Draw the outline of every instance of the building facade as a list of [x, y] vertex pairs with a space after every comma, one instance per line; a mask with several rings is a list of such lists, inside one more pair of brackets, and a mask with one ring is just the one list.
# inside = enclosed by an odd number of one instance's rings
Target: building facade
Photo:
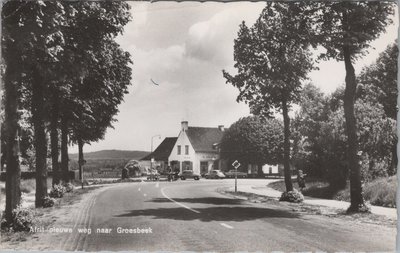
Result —
[[147, 169], [156, 169], [160, 172], [167, 172], [166, 170], [169, 165], [169, 157], [171, 154], [173, 148], [178, 138], [174, 137], [166, 137], [161, 143], [152, 153], [141, 159], [142, 165], [146, 163], [148, 163], [144, 166], [149, 168]]
[[218, 126], [217, 128], [199, 127], [190, 127], [187, 121], [183, 121], [181, 124], [181, 129], [176, 142], [168, 159], [170, 165], [173, 169], [181, 171], [186, 170], [192, 170], [196, 173], [200, 174], [204, 174], [213, 169], [223, 169], [224, 162], [220, 160], [219, 151], [219, 145], [224, 133], [224, 126]]

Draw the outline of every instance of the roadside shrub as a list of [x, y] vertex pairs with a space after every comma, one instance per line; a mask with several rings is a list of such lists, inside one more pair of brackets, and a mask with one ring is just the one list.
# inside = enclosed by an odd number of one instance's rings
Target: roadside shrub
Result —
[[295, 189], [293, 191], [285, 192], [283, 192], [279, 200], [280, 201], [285, 201], [290, 202], [299, 203], [304, 201], [304, 197], [301, 192], [300, 192]]
[[64, 194], [66, 191], [66, 187], [62, 186], [64, 185], [59, 184], [58, 185], [54, 185], [52, 189], [49, 194], [50, 197], [55, 198], [62, 198]]
[[[5, 219], [1, 220], [1, 229], [4, 229], [9, 230], [14, 232], [29, 231], [31, 230], [29, 229], [33, 226], [34, 220], [34, 210], [27, 208], [23, 208], [19, 206], [20, 207], [18, 207], [12, 211], [12, 219], [11, 221], [7, 223]], [[4, 213], [3, 212], [3, 216], [4, 218]]]
[[396, 207], [396, 198], [397, 184], [396, 175], [388, 178], [380, 178], [376, 180], [372, 181], [368, 183], [364, 186], [364, 195], [365, 199], [369, 201], [373, 205], [388, 207]]
[[64, 184], [65, 190], [65, 192], [69, 192], [68, 193], [73, 191], [74, 189], [74, 185], [71, 183], [69, 182]]
[[44, 196], [43, 203], [43, 207], [46, 208], [51, 207], [55, 205], [55, 199], [51, 197], [47, 196], [45, 198]]
[[31, 227], [33, 224], [34, 214], [32, 209], [17, 207], [19, 208], [14, 209], [13, 212], [13, 230], [16, 231], [29, 231]]
[[351, 197], [350, 194], [350, 183], [348, 182], [345, 188], [345, 189], [339, 191], [335, 194], [334, 195], [333, 199], [341, 201], [345, 201], [350, 202]]

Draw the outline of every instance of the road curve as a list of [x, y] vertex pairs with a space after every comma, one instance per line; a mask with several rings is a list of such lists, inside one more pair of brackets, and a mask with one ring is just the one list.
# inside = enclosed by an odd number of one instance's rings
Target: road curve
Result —
[[[83, 204], [80, 213], [76, 218], [76, 229], [91, 228], [91, 233], [75, 233], [63, 243], [61, 248], [69, 250], [98, 251], [106, 250], [113, 251], [131, 250], [140, 251], [218, 251], [222, 252], [235, 251], [335, 251], [395, 251], [395, 228], [345, 221], [318, 215], [303, 215], [281, 207], [253, 203], [228, 197], [217, 192], [216, 188], [233, 185], [234, 180], [224, 180], [215, 180], [127, 183], [109, 187], [90, 198]], [[241, 180], [240, 184], [253, 184], [266, 185], [266, 180]]]

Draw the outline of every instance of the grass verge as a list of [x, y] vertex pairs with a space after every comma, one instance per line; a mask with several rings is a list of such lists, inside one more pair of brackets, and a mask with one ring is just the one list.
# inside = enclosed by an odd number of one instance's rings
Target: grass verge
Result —
[[[48, 208], [37, 208], [31, 207], [33, 215], [33, 226], [38, 227], [49, 227], [53, 225], [57, 220], [54, 215], [54, 213], [60, 212], [63, 207], [69, 206], [81, 200], [84, 194], [99, 188], [102, 186], [94, 186], [92, 187], [87, 187], [83, 189], [77, 188], [72, 192], [66, 193], [62, 198], [56, 199], [55, 206]], [[30, 240], [30, 238], [37, 238], [37, 234], [29, 232], [13, 232], [5, 230], [1, 230], [1, 239], [0, 244], [4, 243], [7, 247], [11, 247], [25, 241]]]
[[[396, 198], [397, 184], [396, 175], [388, 178], [381, 178], [365, 183], [363, 187], [364, 195], [365, 200], [369, 202], [373, 205], [396, 208]], [[306, 188], [301, 192], [306, 196], [318, 198], [339, 200], [346, 201], [350, 201], [350, 186], [348, 182], [344, 190], [336, 191], [330, 188], [328, 183], [319, 179], [311, 178], [306, 178]], [[274, 189], [284, 192], [286, 189], [284, 181], [279, 181], [267, 185]], [[292, 180], [293, 184], [293, 187], [299, 190], [297, 180]]]
[[385, 216], [368, 213], [360, 213], [348, 214], [345, 210], [328, 207], [324, 206], [312, 205], [304, 203], [299, 203], [281, 202], [273, 198], [268, 197], [255, 194], [251, 193], [227, 191], [226, 189], [218, 189], [217, 191], [221, 193], [253, 203], [262, 204], [268, 205], [268, 207], [274, 206], [278, 208], [282, 208], [291, 211], [300, 215], [321, 215], [326, 216], [332, 218], [336, 218], [348, 221], [350, 222], [353, 221], [369, 224], [382, 225], [390, 227], [394, 227], [397, 225], [397, 221], [389, 218]]

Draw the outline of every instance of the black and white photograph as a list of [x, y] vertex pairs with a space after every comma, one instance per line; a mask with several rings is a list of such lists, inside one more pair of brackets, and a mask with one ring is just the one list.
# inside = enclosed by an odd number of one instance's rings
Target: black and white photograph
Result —
[[397, 222], [396, 204], [398, 155], [397, 116], [399, 7], [396, 1], [240, 1], [234, 2], [202, 1], [119, 1], [1, 0], [0, 107], [1, 135], [0, 208], [1, 218], [0, 251], [65, 251], [98, 252], [102, 251], [163, 252], [396, 252]]

